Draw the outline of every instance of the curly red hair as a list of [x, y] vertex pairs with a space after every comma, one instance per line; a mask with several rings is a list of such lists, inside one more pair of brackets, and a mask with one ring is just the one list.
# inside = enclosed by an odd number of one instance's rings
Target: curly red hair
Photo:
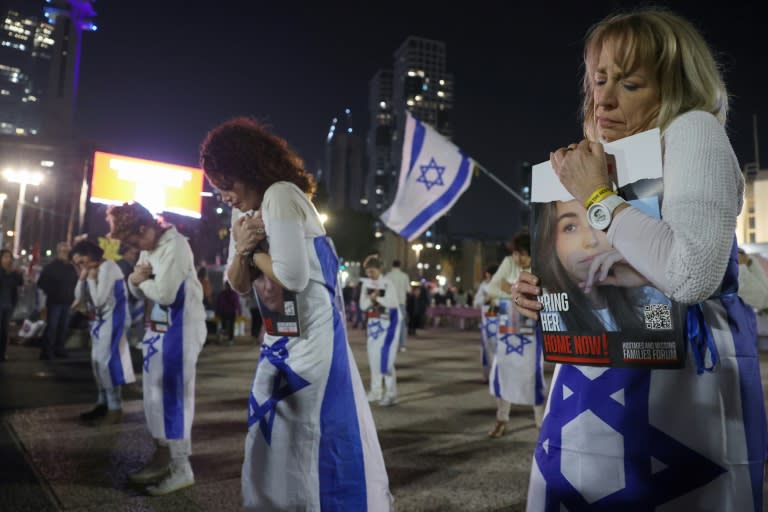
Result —
[[230, 191], [236, 180], [255, 190], [262, 196], [268, 187], [278, 181], [292, 182], [311, 198], [317, 188], [313, 176], [305, 171], [302, 159], [290, 149], [285, 140], [269, 132], [265, 125], [254, 119], [247, 117], [238, 117], [229, 120], [209, 131], [201, 145], [200, 152], [200, 165], [210, 182], [219, 189]]

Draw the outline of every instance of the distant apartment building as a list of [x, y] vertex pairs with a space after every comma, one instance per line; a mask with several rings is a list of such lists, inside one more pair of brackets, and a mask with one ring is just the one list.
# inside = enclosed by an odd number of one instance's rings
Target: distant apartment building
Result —
[[744, 174], [746, 183], [745, 187], [744, 204], [741, 213], [737, 219], [736, 235], [739, 245], [754, 244], [764, 244], [768, 247], [768, 169], [762, 169], [758, 170], [755, 164], [745, 166]]

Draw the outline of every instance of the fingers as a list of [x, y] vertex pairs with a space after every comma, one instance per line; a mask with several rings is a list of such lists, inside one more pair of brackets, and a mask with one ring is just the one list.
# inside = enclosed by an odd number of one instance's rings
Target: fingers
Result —
[[594, 285], [596, 281], [601, 282], [606, 278], [612, 266], [618, 261], [622, 260], [623, 258], [617, 250], [613, 249], [613, 250], [597, 255], [592, 261], [588, 270], [586, 282], [585, 282], [583, 287], [585, 293], [589, 293]]
[[513, 302], [516, 310], [525, 317], [537, 320], [539, 311], [543, 307], [537, 298], [542, 293], [541, 289], [538, 285], [539, 281], [538, 277], [528, 272], [523, 271], [519, 276], [517, 280], [512, 287]]

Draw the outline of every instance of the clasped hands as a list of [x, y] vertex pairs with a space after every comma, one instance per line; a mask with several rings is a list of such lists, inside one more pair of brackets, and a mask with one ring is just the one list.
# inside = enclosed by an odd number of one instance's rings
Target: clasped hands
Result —
[[152, 266], [150, 262], [146, 261], [146, 262], [136, 264], [133, 271], [129, 277], [129, 281], [135, 286], [139, 286], [143, 282], [151, 278], [153, 271]]
[[245, 255], [251, 253], [257, 248], [258, 244], [266, 238], [265, 226], [260, 211], [256, 211], [253, 215], [245, 215], [239, 218], [232, 226], [232, 236], [235, 244], [237, 254]]
[[582, 206], [592, 193], [600, 187], [611, 183], [608, 166], [608, 159], [602, 144], [584, 139], [578, 144], [574, 143], [556, 150], [550, 153], [550, 162], [559, 180], [564, 187]]

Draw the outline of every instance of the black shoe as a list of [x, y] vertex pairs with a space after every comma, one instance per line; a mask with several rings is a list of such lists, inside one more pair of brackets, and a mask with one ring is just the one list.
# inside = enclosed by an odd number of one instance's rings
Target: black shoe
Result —
[[68, 352], [64, 351], [58, 351], [54, 353], [55, 357], [63, 359], [67, 359], [69, 356]]
[[52, 360], [53, 358], [53, 357], [50, 353], [46, 352], [41, 352], [40, 356], [39, 357], [40, 360]]
[[97, 404], [94, 408], [89, 411], [80, 414], [79, 416], [81, 421], [92, 421], [98, 418], [100, 418], [107, 415], [108, 409], [107, 404]]

